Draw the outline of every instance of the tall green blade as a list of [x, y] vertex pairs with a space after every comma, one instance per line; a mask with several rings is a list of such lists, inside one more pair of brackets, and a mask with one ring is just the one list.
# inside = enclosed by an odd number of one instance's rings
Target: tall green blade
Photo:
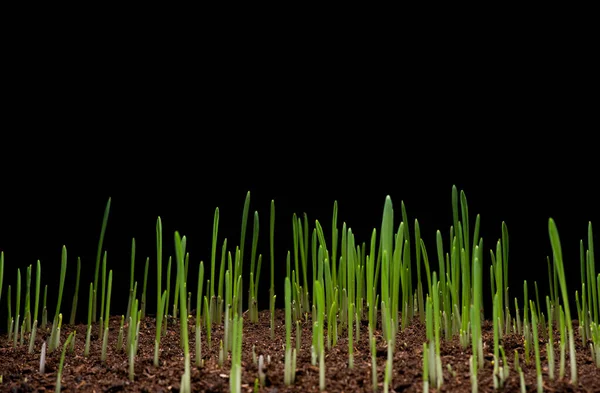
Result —
[[214, 212], [213, 227], [212, 241], [211, 256], [211, 280], [210, 297], [211, 299], [215, 297], [214, 287], [215, 279], [216, 255], [216, 250], [218, 238], [219, 218], [219, 208], [217, 207]]
[[60, 307], [61, 305], [63, 292], [66, 273], [67, 265], [67, 250], [65, 246], [63, 246], [62, 250], [61, 267], [58, 298], [56, 311], [55, 314], [55, 318], [58, 318], [60, 311]]
[[94, 295], [93, 308], [93, 317], [94, 323], [96, 320], [97, 291], [98, 285], [99, 270], [101, 259], [103, 243], [105, 235], [111, 204], [111, 198], [109, 197], [105, 208], [100, 235], [97, 251], [94, 281], [94, 288], [96, 291]]
[[241, 228], [240, 249], [240, 265], [243, 265], [244, 249], [246, 233], [248, 216], [250, 203], [250, 191], [248, 191], [245, 200], [243, 211]]

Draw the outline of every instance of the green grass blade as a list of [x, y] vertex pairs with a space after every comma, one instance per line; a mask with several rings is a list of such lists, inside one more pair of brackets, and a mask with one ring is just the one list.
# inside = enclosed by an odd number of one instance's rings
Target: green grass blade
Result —
[[[94, 281], [94, 287], [97, 291], [98, 285], [98, 280], [102, 251], [103, 244], [107, 226], [111, 203], [111, 198], [109, 197], [105, 208], [100, 235], [97, 251]], [[93, 306], [94, 309], [93, 314], [94, 323], [96, 320], [96, 312], [97, 296], [97, 292], [94, 297]]]
[[141, 318], [143, 319], [145, 317], [146, 313], [146, 308], [147, 298], [146, 294], [147, 288], [147, 281], [149, 265], [150, 258], [148, 257], [147, 257], [144, 270], [144, 277], [142, 293], [141, 304], [141, 308], [142, 314]]
[[80, 280], [81, 260], [79, 256], [77, 259], [77, 266], [76, 281], [75, 290], [73, 298], [70, 319], [70, 324], [72, 325], [76, 324], [75, 323], [77, 308], [78, 300], [79, 284]]
[[56, 319], [60, 313], [60, 307], [61, 305], [63, 292], [66, 273], [67, 265], [67, 250], [65, 246], [63, 246], [62, 251], [61, 266], [59, 286], [59, 289], [57, 305], [55, 316]]
[[175, 296], [179, 296], [180, 304], [180, 317], [181, 337], [184, 348], [184, 354], [187, 358], [189, 355], [188, 330], [187, 319], [188, 313], [187, 313], [185, 281], [184, 272], [184, 258], [181, 238], [178, 232], [175, 232], [175, 248], [177, 263], [177, 278], [180, 284], [179, 287], [179, 294], [175, 294]]
[[562, 251], [559, 234], [554, 220], [550, 217], [549, 222], [549, 234], [553, 252], [554, 262], [557, 267], [557, 271], [563, 300], [565, 315], [569, 337], [569, 347], [571, 370], [571, 383], [576, 384], [578, 379], [577, 374], [577, 366], [575, 356], [574, 334], [572, 324], [572, 320], [569, 306], [568, 293], [565, 276]]
[[589, 221], [588, 228], [588, 263], [590, 267], [590, 280], [592, 296], [593, 313], [594, 323], [598, 324], [599, 313], [600, 313], [598, 306], [596, 280], [594, 252], [592, 223]]
[[[256, 259], [257, 247], [259, 236], [259, 218], [258, 211], [255, 211], [254, 217], [253, 228], [252, 240], [251, 261], [251, 267], [250, 271], [256, 278], [256, 270], [255, 272], [256, 264]], [[251, 286], [251, 290], [249, 302], [252, 298], [256, 298], [256, 289]]]
[[274, 265], [274, 243], [275, 235], [274, 237], [275, 227], [275, 204], [274, 200], [271, 200], [270, 211], [270, 259], [271, 275], [270, 298], [272, 299], [275, 294], [275, 286], [274, 282], [275, 278]]
[[34, 320], [38, 320], [39, 300], [40, 295], [41, 275], [41, 265], [40, 260], [37, 261], [36, 276], [36, 283], [35, 298], [34, 313], [33, 318], [34, 316]]
[[[244, 249], [246, 233], [247, 225], [247, 221], [250, 203], [250, 191], [248, 191], [245, 200], [243, 211], [241, 228], [240, 249], [240, 266], [243, 266]], [[236, 276], [239, 275], [239, 271], [236, 270]]]
[[215, 277], [216, 252], [217, 243], [218, 239], [219, 217], [219, 208], [217, 207], [214, 212], [213, 227], [212, 241], [211, 254], [211, 280], [210, 297], [211, 299], [215, 297], [214, 287]]
[[[159, 314], [158, 311], [161, 307], [161, 303], [162, 297], [161, 299], [162, 291], [161, 287], [162, 279], [162, 224], [161, 219], [162, 218], [158, 217], [156, 227], [156, 235], [157, 257], [157, 315]], [[157, 320], [157, 330], [158, 328], [158, 318]]]

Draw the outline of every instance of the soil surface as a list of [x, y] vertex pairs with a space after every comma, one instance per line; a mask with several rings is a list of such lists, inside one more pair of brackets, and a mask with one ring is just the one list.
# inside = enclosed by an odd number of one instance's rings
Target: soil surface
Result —
[[[68, 392], [178, 392], [184, 368], [183, 352], [179, 342], [179, 328], [175, 320], [169, 320], [167, 333], [161, 340], [160, 367], [153, 366], [155, 330], [155, 320], [148, 316], [141, 322], [139, 348], [135, 363], [135, 381], [128, 379], [128, 357], [124, 351], [115, 349], [119, 330], [120, 316], [110, 320], [108, 354], [106, 362], [101, 361], [101, 338], [98, 334], [97, 325], [93, 327], [90, 357], [83, 357], [86, 332], [86, 325], [63, 325], [61, 333], [61, 349], [47, 354], [45, 374], [39, 374], [40, 353], [43, 341], [49, 339], [49, 330], [38, 330], [34, 353], [28, 355], [28, 339], [23, 346], [13, 347], [5, 335], [0, 337], [0, 392], [54, 392], [62, 345], [71, 331], [77, 330], [74, 352], [66, 355], [62, 378], [62, 391]], [[259, 388], [259, 392], [319, 392], [319, 368], [311, 364], [311, 348], [312, 329], [309, 321], [303, 323], [301, 351], [297, 355], [296, 379], [294, 385], [286, 386], [283, 381], [285, 330], [283, 309], [276, 312], [275, 338], [271, 340], [269, 311], [261, 311], [258, 324], [253, 324], [245, 317], [243, 333], [242, 376], [242, 392], [252, 392], [259, 370], [253, 362], [252, 350], [254, 344], [256, 355], [270, 356], [271, 363], [266, 363], [265, 385]], [[345, 333], [341, 333], [337, 345], [326, 352], [326, 392], [371, 392], [371, 357], [368, 341], [368, 332], [366, 323], [361, 326], [360, 339], [354, 350], [354, 369], [348, 369], [348, 345]], [[390, 392], [422, 392], [422, 346], [425, 339], [425, 327], [416, 320], [407, 328], [398, 332]], [[190, 318], [191, 385], [194, 392], [229, 392], [229, 358], [221, 367], [218, 363], [219, 342], [222, 336], [222, 327], [214, 326], [212, 330], [212, 347], [208, 348], [204, 328], [202, 332], [204, 366], [199, 368], [194, 365], [194, 319]], [[579, 381], [576, 387], [570, 383], [568, 352], [565, 364], [566, 373], [562, 381], [558, 379], [559, 344], [555, 345], [556, 377], [552, 382], [549, 378], [544, 339], [540, 339], [544, 386], [544, 392], [600, 392], [600, 369], [593, 364], [589, 348], [583, 346], [578, 335], [576, 342]], [[440, 392], [471, 392], [471, 386], [468, 362], [471, 352], [470, 347], [463, 349], [456, 337], [449, 341], [442, 340], [441, 351], [444, 381]], [[532, 347], [530, 364], [526, 364], [522, 336], [506, 335], [502, 340], [511, 370], [504, 392], [520, 392], [519, 377], [513, 368], [514, 350], [518, 351], [520, 364], [523, 369], [528, 392], [536, 391], [536, 370]], [[494, 392], [492, 374], [493, 332], [491, 323], [486, 322], [483, 327], [484, 369], [479, 371], [479, 392]], [[378, 388], [381, 393], [387, 350], [380, 331], [376, 331]], [[295, 328], [292, 328], [292, 343], [295, 344]]]

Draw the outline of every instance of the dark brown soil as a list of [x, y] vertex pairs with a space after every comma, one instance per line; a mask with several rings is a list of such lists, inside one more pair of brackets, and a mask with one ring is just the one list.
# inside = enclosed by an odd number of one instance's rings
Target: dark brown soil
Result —
[[[170, 322], [167, 335], [161, 341], [160, 368], [153, 365], [155, 320], [148, 317], [141, 323], [139, 349], [135, 364], [135, 382], [128, 381], [128, 356], [122, 351], [115, 351], [120, 319], [111, 319], [110, 325], [108, 357], [105, 363], [100, 362], [101, 342], [98, 338], [97, 328], [93, 328], [90, 358], [83, 357], [86, 325], [62, 326], [61, 343], [65, 342], [67, 336], [72, 330], [77, 330], [75, 352], [66, 354], [61, 386], [65, 392], [178, 392], [184, 367], [183, 352], [179, 343], [179, 330], [174, 320]], [[312, 333], [310, 323], [303, 323], [302, 348], [297, 357], [296, 383], [286, 387], [283, 382], [285, 329], [282, 310], [277, 310], [275, 339], [270, 338], [268, 311], [261, 312], [258, 325], [244, 320], [242, 374], [242, 392], [252, 392], [257, 371], [252, 359], [252, 346], [255, 345], [257, 355], [271, 356], [271, 363], [266, 366], [266, 382], [259, 392], [319, 392], [319, 367], [312, 366], [310, 350]], [[46, 374], [39, 374], [40, 351], [43, 341], [49, 337], [49, 331], [38, 331], [34, 354], [28, 354], [28, 344], [14, 348], [5, 335], [0, 338], [0, 374], [3, 379], [0, 392], [53, 392], [55, 388], [60, 350], [47, 354]], [[326, 392], [371, 392], [371, 358], [368, 342], [367, 326], [363, 324], [359, 343], [355, 345], [353, 370], [348, 368], [347, 340], [342, 333], [336, 346], [326, 353]], [[422, 345], [425, 339], [425, 327], [417, 321], [398, 333], [396, 352], [394, 356], [391, 392], [422, 392]], [[222, 336], [222, 328], [214, 326], [212, 333], [212, 349], [207, 348], [205, 330], [202, 335], [205, 364], [201, 369], [194, 366], [194, 348], [193, 319], [190, 319], [190, 347], [192, 362], [192, 389], [198, 392], [228, 392], [230, 362], [226, 361], [223, 367], [218, 366], [218, 343]], [[544, 340], [540, 342], [544, 379], [544, 391], [557, 392], [600, 392], [600, 371], [592, 362], [589, 350], [577, 338], [578, 386], [569, 384], [569, 362], [567, 353], [565, 379], [549, 381]], [[444, 383], [439, 391], [445, 392], [471, 392], [471, 385], [468, 363], [470, 348], [463, 349], [455, 337], [449, 342], [442, 341], [442, 360], [444, 371]], [[504, 391], [519, 392], [519, 377], [512, 367], [515, 348], [519, 352], [528, 392], [536, 391], [536, 373], [535, 362], [525, 363], [522, 337], [508, 334], [503, 341], [511, 371]], [[493, 333], [491, 324], [487, 323], [483, 327], [485, 366], [479, 373], [479, 392], [494, 392], [492, 380]], [[383, 391], [382, 384], [387, 351], [379, 332], [375, 332], [378, 342], [377, 366], [379, 386], [378, 391]], [[558, 377], [559, 352], [556, 344], [556, 373]]]

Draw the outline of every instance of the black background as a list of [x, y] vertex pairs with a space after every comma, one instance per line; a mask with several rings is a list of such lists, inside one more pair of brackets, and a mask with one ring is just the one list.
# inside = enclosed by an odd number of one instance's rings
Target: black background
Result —
[[[128, 291], [131, 238], [137, 242], [135, 278], [141, 288], [145, 258], [150, 257], [148, 284], [148, 314], [155, 311], [155, 222], [162, 217], [166, 257], [171, 254], [175, 229], [187, 236], [190, 255], [190, 288], [195, 288], [198, 263], [204, 261], [208, 278], [214, 208], [221, 208], [217, 261], [224, 236], [231, 251], [238, 244], [245, 192], [251, 191], [251, 211], [260, 214], [259, 252], [263, 254], [259, 308], [268, 307], [269, 266], [268, 249], [269, 208], [272, 198], [276, 204], [276, 292], [281, 295], [286, 252], [292, 248], [291, 215], [307, 213], [311, 224], [318, 218], [329, 235], [333, 201], [339, 202], [339, 229], [345, 221], [361, 242], [368, 242], [373, 228], [379, 228], [385, 195], [391, 195], [399, 222], [400, 202], [405, 201], [411, 226], [417, 217], [435, 269], [435, 231], [441, 229], [446, 241], [452, 220], [451, 185], [467, 192], [473, 229], [476, 214], [481, 214], [481, 235], [484, 240], [484, 299], [489, 299], [489, 253], [501, 235], [501, 222], [507, 222], [510, 238], [509, 276], [512, 296], [521, 296], [523, 280], [538, 282], [541, 297], [547, 293], [546, 257], [551, 255], [547, 218], [555, 218], [563, 244], [570, 295], [579, 282], [579, 240], [587, 237], [587, 221], [598, 222], [597, 160], [592, 141], [598, 128], [595, 105], [588, 95], [593, 89], [589, 62], [571, 46], [568, 59], [556, 60], [556, 50], [509, 47], [502, 57], [490, 48], [480, 46], [475, 57], [471, 47], [436, 41], [428, 57], [366, 47], [359, 57], [355, 48], [345, 53], [303, 48], [301, 56], [291, 43], [259, 50], [249, 43], [237, 42], [228, 57], [208, 50], [163, 51], [110, 47], [66, 45], [62, 50], [43, 42], [32, 49], [36, 59], [12, 58], [13, 73], [8, 80], [6, 115], [0, 142], [0, 248], [6, 255], [0, 315], [0, 330], [5, 329], [7, 287], [13, 285], [13, 303], [17, 270], [42, 261], [42, 286], [48, 284], [49, 319], [53, 317], [60, 270], [61, 247], [68, 249], [67, 281], [61, 310], [69, 316], [78, 256], [82, 261], [78, 320], [86, 316], [88, 284], [93, 280], [97, 244], [106, 200], [113, 199], [104, 246], [108, 253], [108, 268], [114, 271], [112, 312], [125, 313]], [[248, 222], [245, 266], [249, 266], [252, 219]]]

